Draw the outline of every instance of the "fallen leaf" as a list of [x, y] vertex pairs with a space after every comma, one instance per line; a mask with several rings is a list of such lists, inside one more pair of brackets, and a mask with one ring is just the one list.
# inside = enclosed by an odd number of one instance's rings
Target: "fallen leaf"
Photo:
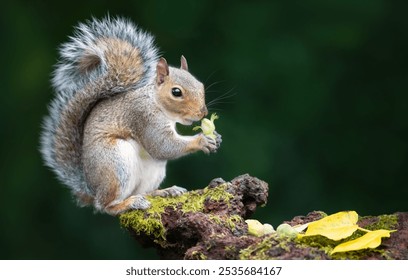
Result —
[[307, 223], [305, 224], [301, 224], [293, 226], [294, 229], [299, 233], [300, 233], [306, 229], [309, 225], [311, 223]]
[[305, 234], [298, 235], [300, 237], [321, 235], [333, 240], [336, 241], [346, 238], [352, 235], [358, 228], [357, 222], [358, 218], [358, 214], [354, 211], [343, 211], [326, 217], [316, 221], [309, 223], [308, 228]]
[[368, 232], [364, 235], [356, 239], [346, 242], [340, 244], [335, 247], [331, 253], [332, 254], [339, 252], [353, 251], [358, 250], [370, 248], [374, 248], [378, 247], [381, 243], [381, 238], [384, 237], [390, 237], [390, 232], [394, 232], [393, 231], [385, 230], [374, 230], [376, 231], [372, 231]]

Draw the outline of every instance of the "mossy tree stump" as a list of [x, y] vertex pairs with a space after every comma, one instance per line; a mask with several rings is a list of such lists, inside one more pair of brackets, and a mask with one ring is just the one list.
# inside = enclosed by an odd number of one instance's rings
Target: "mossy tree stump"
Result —
[[[268, 195], [268, 183], [245, 174], [227, 182], [219, 178], [212, 180], [206, 188], [189, 192], [177, 197], [168, 198], [156, 197], [147, 197], [153, 206], [146, 211], [134, 210], [123, 214], [119, 217], [121, 226], [129, 230], [133, 237], [145, 247], [155, 247], [161, 258], [166, 259], [408, 259], [408, 213], [399, 213], [374, 217], [360, 217], [358, 224], [367, 229], [382, 229], [397, 230], [377, 248], [345, 253], [329, 254], [336, 244], [322, 237], [302, 239], [281, 237], [274, 233], [259, 237], [248, 235], [248, 228], [245, 220], [253, 214], [257, 207], [266, 204]], [[319, 219], [326, 215], [322, 212], [316, 211], [304, 216], [298, 216], [287, 222], [292, 225], [302, 224]]]

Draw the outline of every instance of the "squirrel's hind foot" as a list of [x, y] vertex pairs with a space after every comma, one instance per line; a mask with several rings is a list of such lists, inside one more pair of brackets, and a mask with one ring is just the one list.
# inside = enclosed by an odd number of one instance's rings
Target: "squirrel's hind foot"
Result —
[[118, 203], [112, 204], [107, 207], [104, 209], [106, 213], [113, 215], [117, 215], [124, 212], [128, 210], [135, 209], [144, 210], [150, 208], [151, 204], [143, 195], [137, 194], [139, 195], [133, 195], [122, 201]]
[[179, 196], [188, 191], [184, 188], [176, 186], [174, 186], [164, 189], [158, 189], [149, 194], [153, 196], [168, 197], [174, 197]]

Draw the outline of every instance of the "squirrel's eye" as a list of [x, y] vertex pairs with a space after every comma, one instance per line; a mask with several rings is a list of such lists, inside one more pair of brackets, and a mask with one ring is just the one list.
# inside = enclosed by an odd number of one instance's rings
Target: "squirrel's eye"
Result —
[[180, 97], [182, 96], [182, 92], [180, 88], [176, 87], [175, 87], [170, 91], [172, 91], [172, 95], [176, 97]]

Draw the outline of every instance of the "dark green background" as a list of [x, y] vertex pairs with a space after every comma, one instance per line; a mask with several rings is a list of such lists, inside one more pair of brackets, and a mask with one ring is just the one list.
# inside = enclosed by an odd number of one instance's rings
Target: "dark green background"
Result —
[[199, 153], [169, 163], [165, 186], [176, 184], [191, 189], [203, 187], [215, 176], [228, 180], [246, 172], [268, 182], [270, 186], [269, 205], [257, 211], [255, 218], [276, 226], [286, 219], [317, 209], [330, 213], [352, 209], [365, 216], [408, 210], [408, 145], [408, 27], [407, 6], [404, 1], [377, 0], [363, 1], [349, 0], [327, 1], [98, 1], [11, 1], [1, 4], [0, 13], [1, 49], [0, 118], [1, 122], [0, 233], [0, 259], [101, 259], [156, 258], [155, 251], [142, 249], [119, 226], [116, 218], [94, 213], [88, 208], [77, 208], [67, 189], [57, 182], [53, 173], [43, 166], [38, 150], [38, 141], [42, 118], [47, 112], [46, 107], [53, 95], [49, 80], [57, 55], [57, 47], [72, 34], [72, 26], [92, 16], [102, 17], [108, 13], [129, 17], [156, 36], [158, 45], [169, 62], [178, 65], [181, 53], [188, 58], [191, 72], [208, 85], [215, 83], [207, 93], [208, 101], [226, 93], [232, 96], [209, 110], [220, 113], [216, 128], [223, 136], [224, 143], [218, 153], [210, 156]]

